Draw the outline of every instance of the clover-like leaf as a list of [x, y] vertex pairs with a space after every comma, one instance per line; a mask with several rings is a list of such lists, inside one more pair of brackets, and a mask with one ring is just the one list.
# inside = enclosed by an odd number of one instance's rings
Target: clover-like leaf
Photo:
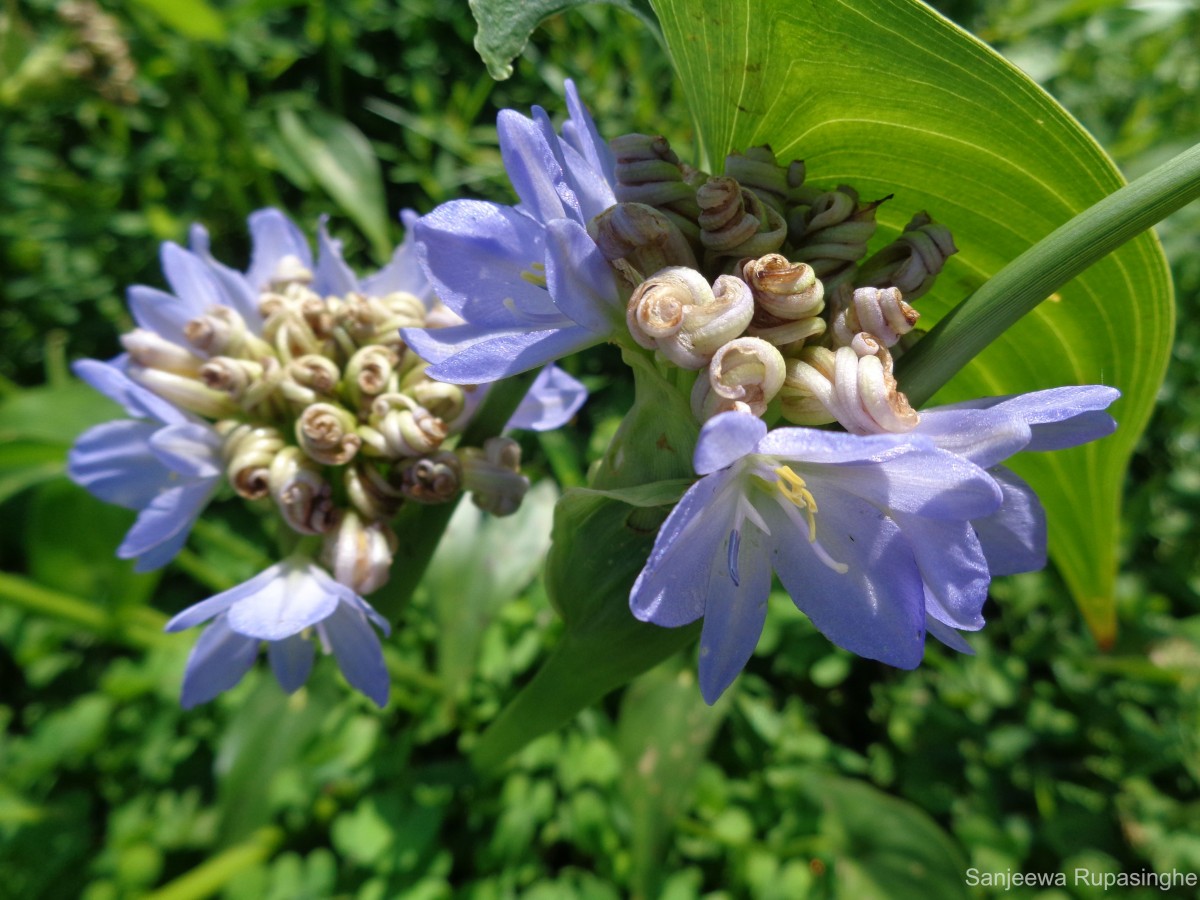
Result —
[[[895, 195], [878, 212], [880, 244], [890, 241], [916, 211], [925, 210], [951, 228], [960, 252], [950, 260], [934, 291], [918, 302], [924, 328], [938, 321], [1003, 265], [1076, 214], [1120, 187], [1123, 180], [1111, 160], [1074, 119], [1032, 81], [992, 50], [916, 0], [655, 0], [654, 5], [710, 162], [717, 167], [728, 152], [767, 143], [783, 162], [804, 158], [812, 184], [851, 184], [867, 199]], [[1128, 243], [1060, 289], [991, 345], [939, 393], [936, 403], [1073, 384], [1102, 383], [1118, 387], [1124, 396], [1111, 410], [1121, 425], [1115, 436], [1074, 450], [1019, 456], [1012, 466], [1036, 488], [1049, 514], [1050, 550], [1098, 641], [1110, 641], [1115, 628], [1112, 594], [1121, 488], [1128, 460], [1151, 412], [1167, 363], [1173, 328], [1173, 299], [1167, 264], [1154, 236], [1146, 234]]]

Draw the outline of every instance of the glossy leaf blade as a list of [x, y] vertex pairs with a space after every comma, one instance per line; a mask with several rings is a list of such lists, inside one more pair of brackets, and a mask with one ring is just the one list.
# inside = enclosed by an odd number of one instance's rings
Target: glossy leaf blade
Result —
[[[892, 239], [914, 213], [923, 209], [951, 228], [959, 248], [932, 292], [918, 302], [923, 327], [931, 326], [1013, 257], [1124, 183], [1114, 165], [1082, 127], [1037, 85], [991, 50], [916, 0], [722, 0], [656, 0], [656, 11], [699, 127], [706, 156], [716, 169], [731, 150], [769, 143], [783, 162], [802, 157], [814, 185], [852, 184], [868, 199], [894, 195], [879, 211], [879, 246]], [[1098, 640], [1110, 641], [1115, 627], [1112, 593], [1121, 487], [1129, 457], [1148, 418], [1167, 363], [1173, 327], [1173, 298], [1166, 262], [1155, 238], [1148, 233], [1128, 243], [1075, 279], [1003, 335], [937, 395], [935, 403], [1072, 384], [1103, 383], [1119, 387], [1124, 397], [1111, 410], [1122, 426], [1114, 436], [1079, 449], [1018, 457], [1013, 465], [1038, 491], [1050, 519], [1050, 550]]]

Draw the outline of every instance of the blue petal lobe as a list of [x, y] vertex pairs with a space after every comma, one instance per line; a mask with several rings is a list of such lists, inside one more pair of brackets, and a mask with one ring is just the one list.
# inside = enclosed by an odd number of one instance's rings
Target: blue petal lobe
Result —
[[390, 683], [378, 636], [361, 613], [348, 604], [342, 604], [320, 627], [336, 658], [339, 667], [349, 683], [381, 707], [386, 705]]
[[222, 692], [235, 686], [254, 663], [258, 650], [258, 641], [233, 632], [223, 617], [213, 622], [199, 637], [188, 658], [182, 685], [181, 705], [185, 710], [209, 701]]

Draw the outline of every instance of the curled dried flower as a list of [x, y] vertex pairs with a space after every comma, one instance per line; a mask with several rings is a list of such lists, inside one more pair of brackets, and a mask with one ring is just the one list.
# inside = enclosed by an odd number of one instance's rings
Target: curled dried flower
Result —
[[313, 354], [309, 354], [294, 359], [287, 365], [285, 374], [280, 384], [281, 393], [289, 401], [297, 405], [306, 406], [323, 399], [329, 399], [334, 396], [340, 381], [341, 374], [336, 363], [326, 357]]
[[698, 378], [692, 393], [692, 410], [702, 422], [719, 412], [740, 409], [762, 417], [771, 401], [783, 386], [786, 372], [784, 359], [776, 347], [758, 337], [742, 337], [727, 343], [714, 354], [705, 377]]
[[209, 356], [220, 355], [239, 356], [251, 335], [242, 316], [233, 308], [226, 306], [216, 306], [204, 315], [188, 321], [183, 330], [184, 337], [196, 349]]
[[376, 398], [371, 407], [367, 425], [360, 428], [359, 433], [366, 445], [364, 449], [372, 455], [392, 459], [419, 456], [436, 450], [446, 438], [448, 430], [444, 422], [405, 394], [389, 393]]
[[788, 221], [789, 231], [796, 249], [793, 254], [810, 264], [829, 292], [834, 283], [852, 278], [857, 261], [865, 257], [867, 243], [875, 232], [875, 210], [888, 198], [863, 204], [854, 189], [844, 185], [816, 197], [811, 206], [795, 207]]
[[701, 242], [712, 258], [759, 256], [779, 250], [787, 236], [787, 225], [781, 214], [766, 204], [752, 191], [743, 191], [735, 179], [727, 177], [710, 178], [697, 190], [697, 201], [701, 209], [698, 221], [701, 228]]
[[916, 427], [920, 418], [899, 388], [893, 374], [893, 361], [886, 347], [869, 334], [859, 333], [851, 344], [820, 355], [823, 366], [819, 369], [803, 359], [789, 363], [782, 407], [784, 415], [793, 421], [794, 408], [788, 401], [790, 396], [818, 402], [848, 431], [855, 434], [906, 433]]
[[789, 188], [788, 170], [779, 164], [775, 154], [768, 145], [759, 145], [740, 153], [736, 152], [726, 156], [724, 174], [737, 180], [743, 189], [750, 189], [766, 204], [782, 215], [784, 211]]
[[680, 267], [673, 267], [657, 273], [638, 287], [630, 299], [627, 309], [627, 319], [632, 335], [643, 346], [660, 350], [669, 360], [683, 368], [694, 370], [703, 368], [722, 345], [742, 334], [754, 314], [753, 297], [749, 288], [740, 278], [720, 275], [711, 287], [697, 271]]
[[835, 346], [847, 346], [858, 332], [868, 332], [886, 347], [893, 347], [903, 335], [911, 331], [919, 318], [919, 313], [906, 302], [898, 288], [857, 288], [851, 293], [847, 285], [841, 284], [834, 294], [831, 309], [831, 332]]
[[223, 437], [222, 456], [225, 461], [227, 477], [236, 492], [244, 498], [254, 500], [267, 496], [270, 490], [270, 471], [275, 458], [285, 446], [282, 434], [273, 427], [225, 421], [216, 424], [217, 431]]
[[404, 461], [400, 470], [400, 488], [404, 496], [419, 503], [432, 504], [448, 502], [456, 497], [462, 489], [463, 479], [462, 464], [454, 453], [447, 451], [439, 451], [430, 455]]
[[462, 468], [464, 488], [472, 492], [472, 500], [479, 508], [498, 516], [510, 515], [518, 509], [529, 486], [528, 478], [520, 474], [520, 445], [508, 438], [494, 437], [486, 440], [482, 449], [469, 447], [457, 451]]
[[945, 226], [933, 221], [925, 211], [915, 215], [898, 238], [862, 264], [855, 282], [861, 286], [881, 287], [892, 286], [898, 288], [910, 302], [927, 293], [949, 257], [957, 252], [951, 233]]
[[276, 453], [269, 466], [268, 479], [269, 492], [285, 522], [296, 532], [307, 535], [324, 534], [332, 526], [335, 516], [331, 487], [322, 475], [320, 467], [297, 447], [286, 446]]
[[297, 441], [301, 449], [313, 460], [324, 465], [342, 465], [348, 462], [358, 453], [363, 441], [356, 432], [357, 420], [349, 411], [333, 403], [322, 402], [309, 405], [296, 420], [295, 429]]
[[799, 357], [786, 359], [785, 381], [779, 393], [781, 414], [791, 423], [807, 426], [818, 426], [836, 421], [835, 417], [829, 410], [828, 400], [832, 392], [832, 382], [834, 374], [834, 354], [831, 349], [820, 347], [805, 347]]
[[375, 464], [360, 458], [344, 469], [344, 483], [349, 501], [367, 520], [388, 520], [394, 516], [404, 501], [404, 496], [399, 487], [392, 483], [394, 479], [385, 474]]
[[357, 402], [369, 403], [372, 398], [389, 390], [395, 390], [395, 368], [399, 360], [398, 353], [383, 345], [373, 344], [362, 347], [356, 351], [347, 364], [345, 374], [348, 389]]

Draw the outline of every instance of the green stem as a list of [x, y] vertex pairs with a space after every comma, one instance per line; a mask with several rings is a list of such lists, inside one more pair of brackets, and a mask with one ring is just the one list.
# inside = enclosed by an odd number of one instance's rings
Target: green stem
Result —
[[897, 377], [910, 402], [919, 407], [986, 346], [1056, 290], [1109, 253], [1200, 196], [1200, 143], [1083, 211], [1010, 262], [946, 316], [897, 363]]
[[[408, 601], [419, 583], [458, 503], [458, 498], [448, 503], [428, 506], [412, 503], [405, 504], [393, 524], [393, 529], [402, 539], [395, 555], [389, 582], [370, 597], [370, 602], [382, 616], [394, 621]], [[458, 446], [481, 446], [486, 439], [499, 434], [527, 392], [537, 373], [529, 372], [503, 380], [493, 386], [483, 404], [463, 434]]]
[[59, 620], [81, 628], [87, 631], [137, 648], [148, 649], [170, 643], [175, 638], [162, 632], [167, 617], [151, 609], [141, 606], [112, 611], [98, 604], [47, 588], [28, 579], [0, 572], [0, 598], [36, 615]]
[[247, 870], [268, 860], [282, 842], [283, 834], [279, 828], [268, 826], [260, 829], [245, 841], [226, 850], [153, 892], [144, 896], [144, 900], [200, 900], [214, 895]]

